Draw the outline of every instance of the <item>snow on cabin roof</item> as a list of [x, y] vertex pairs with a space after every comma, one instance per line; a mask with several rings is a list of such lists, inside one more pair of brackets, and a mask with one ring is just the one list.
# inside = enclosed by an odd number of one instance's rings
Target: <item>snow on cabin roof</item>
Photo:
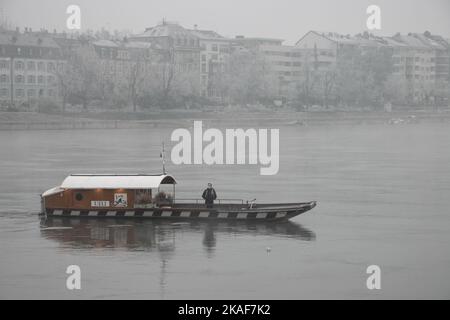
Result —
[[97, 175], [89, 174], [74, 174], [69, 176], [65, 179], [60, 187], [64, 189], [147, 189], [158, 188], [162, 184], [176, 184], [175, 179], [169, 175], [149, 175], [143, 174], [121, 175], [95, 174]]
[[46, 191], [40, 196], [45, 197], [46, 197], [51, 195], [59, 193], [64, 191], [65, 190], [60, 187], [55, 187]]

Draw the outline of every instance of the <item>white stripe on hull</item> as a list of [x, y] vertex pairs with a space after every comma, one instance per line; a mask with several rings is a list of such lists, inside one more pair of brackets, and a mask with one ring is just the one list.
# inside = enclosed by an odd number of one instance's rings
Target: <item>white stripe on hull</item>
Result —
[[275, 219], [276, 218], [281, 218], [286, 216], [287, 214], [287, 212], [277, 212], [276, 215]]
[[126, 211], [125, 214], [126, 217], [134, 216], [135, 212], [134, 214], [134, 211]]
[[209, 217], [209, 212], [200, 212], [199, 215], [200, 218], [205, 218]]

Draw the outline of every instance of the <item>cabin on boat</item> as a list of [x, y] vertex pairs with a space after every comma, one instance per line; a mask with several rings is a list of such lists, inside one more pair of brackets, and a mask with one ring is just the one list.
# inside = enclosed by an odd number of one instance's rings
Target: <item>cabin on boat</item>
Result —
[[[121, 175], [93, 174], [72, 174], [66, 178], [60, 186], [48, 190], [41, 195], [43, 212], [50, 209], [101, 210], [128, 210], [140, 208], [150, 208], [166, 206], [172, 204], [175, 194], [175, 188], [176, 180], [170, 175], [153, 175], [143, 174]], [[165, 191], [161, 191], [161, 185], [172, 185], [172, 193]]]

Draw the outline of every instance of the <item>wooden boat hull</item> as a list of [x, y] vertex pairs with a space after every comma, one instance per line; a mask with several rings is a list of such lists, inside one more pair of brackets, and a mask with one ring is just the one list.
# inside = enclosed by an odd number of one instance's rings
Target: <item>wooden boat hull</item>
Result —
[[142, 209], [134, 209], [94, 210], [66, 209], [54, 209], [46, 208], [44, 214], [49, 217], [53, 217], [57, 216], [61, 217], [112, 218], [141, 218], [164, 219], [180, 219], [184, 220], [197, 219], [220, 220], [242, 220], [271, 221], [286, 220], [310, 210], [316, 206], [316, 201], [311, 202], [286, 204], [260, 204], [251, 208], [240, 205], [216, 205], [212, 208], [208, 208], [195, 204], [177, 204], [170, 207], [165, 207]]

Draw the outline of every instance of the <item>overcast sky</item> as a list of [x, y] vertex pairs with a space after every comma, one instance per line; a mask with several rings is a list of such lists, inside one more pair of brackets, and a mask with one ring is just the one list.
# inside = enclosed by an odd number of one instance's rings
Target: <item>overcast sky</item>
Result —
[[391, 35], [397, 32], [421, 32], [427, 30], [450, 38], [450, 0], [287, 0], [120, 0], [0, 0], [0, 9], [14, 26], [31, 27], [35, 30], [43, 27], [49, 29], [65, 30], [67, 16], [66, 11], [67, 5], [74, 4], [80, 5], [82, 16], [82, 29], [99, 29], [103, 27], [109, 30], [117, 30], [129, 29], [136, 33], [156, 24], [164, 18], [169, 21], [175, 21], [191, 29], [196, 23], [200, 29], [212, 29], [226, 36], [244, 35], [285, 39], [287, 44], [292, 44], [308, 31], [312, 29], [354, 34], [366, 30], [366, 9], [371, 3], [381, 6], [382, 30], [378, 34]]

